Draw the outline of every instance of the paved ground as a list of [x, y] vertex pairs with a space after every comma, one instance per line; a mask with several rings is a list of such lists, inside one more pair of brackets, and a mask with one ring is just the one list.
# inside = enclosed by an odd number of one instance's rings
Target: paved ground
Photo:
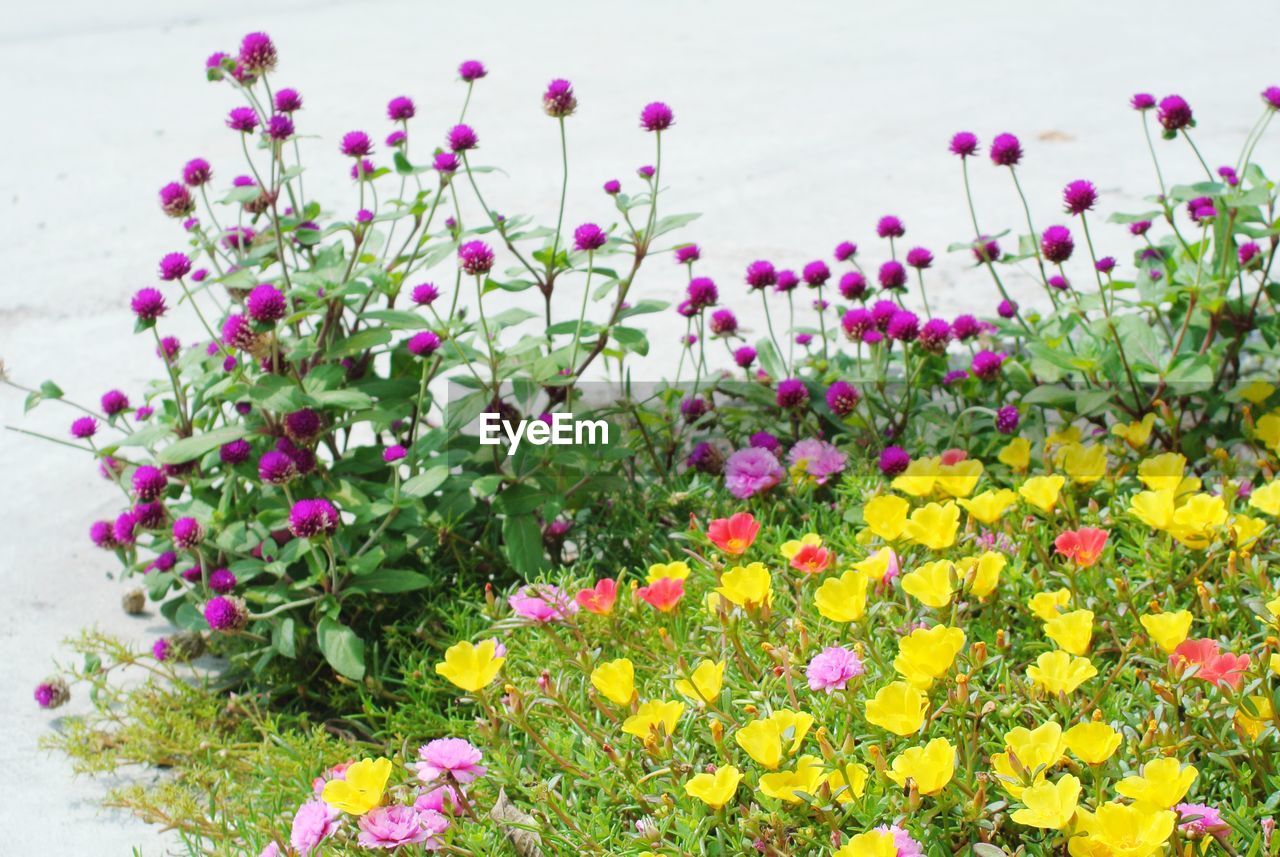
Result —
[[[1178, 91], [1190, 100], [1201, 123], [1195, 134], [1212, 165], [1229, 162], [1260, 109], [1257, 95], [1275, 67], [1241, 38], [1204, 36], [1217, 22], [1194, 2], [1034, 4], [1006, 0], [968, 4], [842, 2], [799, 4], [659, 0], [640, 6], [502, 3], [480, 15], [469, 5], [229, 0], [182, 4], [137, 0], [123, 6], [74, 1], [34, 5], [0, 22], [0, 97], [9, 142], [0, 172], [0, 355], [25, 382], [56, 378], [71, 395], [91, 401], [111, 385], [137, 395], [156, 369], [148, 341], [132, 337], [126, 297], [151, 279], [155, 260], [182, 240], [156, 209], [154, 191], [195, 154], [210, 158], [224, 181], [236, 173], [237, 140], [220, 124], [233, 96], [202, 81], [202, 59], [255, 28], [272, 32], [282, 52], [280, 83], [301, 87], [307, 101], [298, 129], [325, 138], [307, 142], [308, 186], [342, 212], [356, 208], [334, 140], [356, 126], [385, 134], [382, 106], [393, 94], [411, 94], [420, 106], [413, 128], [433, 141], [453, 122], [461, 93], [452, 70], [465, 57], [485, 59], [493, 73], [478, 85], [470, 117], [482, 136], [484, 160], [508, 170], [489, 179], [491, 202], [505, 211], [553, 215], [558, 176], [554, 122], [539, 113], [540, 87], [554, 75], [574, 80], [582, 107], [570, 121], [572, 171], [569, 222], [610, 219], [599, 184], [651, 160], [650, 138], [636, 130], [637, 109], [652, 98], [668, 100], [679, 116], [663, 155], [674, 210], [699, 210], [706, 216], [687, 235], [703, 245], [709, 272], [733, 302], [744, 263], [761, 256], [794, 265], [826, 253], [841, 238], [860, 241], [868, 262], [885, 258], [870, 228], [880, 214], [894, 212], [907, 220], [910, 242], [931, 246], [941, 259], [934, 289], [945, 312], [994, 304], [987, 282], [941, 249], [968, 236], [958, 163], [944, 151], [954, 130], [1020, 133], [1028, 153], [1022, 174], [1041, 228], [1057, 219], [1059, 189], [1069, 179], [1091, 177], [1109, 199], [1134, 208], [1153, 183], [1138, 125], [1124, 101], [1134, 90]], [[0, 620], [0, 767], [25, 778], [20, 798], [0, 802], [0, 825], [9, 853], [65, 852], [98, 855], [163, 854], [166, 838], [133, 821], [95, 809], [101, 783], [73, 780], [62, 759], [39, 756], [35, 743], [56, 721], [34, 708], [29, 690], [47, 671], [61, 638], [90, 622], [145, 643], [162, 629], [156, 617], [125, 618], [109, 561], [86, 544], [86, 525], [116, 508], [112, 491], [83, 454], [0, 432], [0, 577], [9, 603]], [[1004, 176], [984, 162], [975, 164], [975, 189], [986, 232], [1017, 224], [1016, 200]], [[23, 419], [20, 398], [0, 389], [2, 422], [62, 434], [71, 414], [51, 405]], [[680, 273], [659, 260], [640, 287], [646, 296], [673, 297]], [[1231, 26], [1271, 33], [1280, 22], [1280, 6], [1259, 7]], [[1161, 149], [1187, 176], [1194, 163], [1179, 143]], [[1129, 246], [1114, 226], [1098, 239], [1119, 252]], [[177, 322], [171, 330], [193, 341], [197, 330]], [[1275, 152], [1274, 138], [1259, 150], [1263, 161]]]

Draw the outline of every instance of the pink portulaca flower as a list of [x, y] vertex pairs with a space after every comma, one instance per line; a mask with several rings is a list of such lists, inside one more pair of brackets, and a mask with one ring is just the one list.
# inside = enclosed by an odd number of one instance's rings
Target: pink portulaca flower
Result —
[[831, 444], [821, 440], [811, 438], [797, 442], [788, 453], [788, 461], [795, 472], [810, 476], [818, 485], [824, 485], [833, 476], [843, 471], [847, 464], [847, 456]]
[[429, 810], [420, 812], [412, 806], [394, 805], [375, 808], [359, 819], [358, 845], [366, 848], [395, 849], [407, 844], [422, 844], [427, 851], [439, 850], [441, 843], [437, 836], [448, 828], [450, 822], [443, 815]]
[[434, 740], [421, 747], [419, 751], [420, 762], [414, 765], [420, 780], [427, 783], [439, 782], [447, 775], [453, 781], [459, 783], [467, 783], [485, 775], [487, 769], [479, 764], [483, 758], [481, 752], [466, 740], [457, 738], [443, 738]]
[[320, 800], [313, 799], [305, 802], [298, 808], [293, 819], [290, 837], [291, 848], [305, 857], [318, 852], [320, 843], [332, 836], [337, 829], [337, 822], [339, 811]]
[[786, 474], [775, 456], [768, 450], [752, 447], [737, 451], [730, 456], [725, 465], [726, 484], [731, 494], [740, 499], [746, 499], [770, 489], [780, 483]]
[[563, 620], [578, 611], [578, 604], [554, 585], [532, 584], [525, 586], [509, 597], [508, 602], [517, 615], [535, 622], [544, 623]]
[[864, 672], [862, 661], [852, 650], [841, 647], [826, 647], [809, 662], [806, 672], [810, 689], [814, 691], [824, 691], [829, 694], [837, 690], [844, 690], [849, 681]]

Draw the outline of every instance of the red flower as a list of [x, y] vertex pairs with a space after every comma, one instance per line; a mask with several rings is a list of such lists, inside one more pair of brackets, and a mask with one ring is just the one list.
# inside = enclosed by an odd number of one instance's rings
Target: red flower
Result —
[[818, 574], [830, 566], [834, 558], [833, 552], [821, 546], [807, 544], [802, 546], [790, 561], [791, 567], [808, 574]]
[[658, 610], [664, 613], [671, 612], [684, 595], [684, 579], [660, 578], [652, 584], [636, 590], [637, 596]]
[[575, 598], [578, 605], [586, 611], [600, 615], [607, 615], [612, 612], [617, 596], [617, 585], [614, 579], [605, 578], [598, 581], [594, 588], [585, 588], [576, 593]]
[[967, 459], [967, 451], [959, 448], [949, 448], [942, 453], [940, 457], [940, 464], [947, 466], [955, 464]]
[[741, 555], [753, 544], [761, 526], [750, 513], [739, 512], [726, 519], [716, 519], [710, 522], [707, 532], [708, 538], [723, 552], [732, 556]]
[[1108, 531], [1089, 527], [1084, 527], [1073, 531], [1069, 530], [1062, 533], [1055, 540], [1056, 551], [1072, 560], [1080, 568], [1086, 568], [1094, 565], [1101, 556], [1109, 536]]
[[1194, 677], [1216, 684], [1222, 683], [1238, 690], [1250, 663], [1250, 657], [1246, 655], [1237, 655], [1230, 653], [1221, 653], [1217, 642], [1211, 639], [1190, 639], [1180, 644], [1170, 656], [1170, 663], [1176, 667], [1182, 665], [1198, 667]]

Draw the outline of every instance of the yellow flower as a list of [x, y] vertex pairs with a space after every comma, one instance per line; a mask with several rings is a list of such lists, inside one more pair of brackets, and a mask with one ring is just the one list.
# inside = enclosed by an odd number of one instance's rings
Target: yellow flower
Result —
[[723, 677], [726, 666], [726, 661], [715, 662], [704, 658], [693, 671], [690, 679], [680, 679], [675, 682], [675, 688], [680, 694], [701, 704], [710, 703], [719, 697], [723, 682]]
[[626, 658], [621, 658], [615, 660], [601, 663], [590, 673], [590, 682], [595, 689], [615, 704], [625, 706], [630, 704], [635, 694], [634, 677], [634, 667], [632, 661]]
[[1025, 481], [1017, 492], [1029, 504], [1043, 512], [1048, 513], [1052, 511], [1058, 502], [1061, 490], [1065, 483], [1065, 478], [1059, 475], [1033, 477]]
[[786, 542], [781, 546], [780, 551], [781, 555], [786, 559], [791, 560], [804, 546], [818, 547], [822, 545], [822, 540], [820, 536], [814, 533], [808, 533], [798, 540], [791, 540]]
[[759, 780], [759, 790], [767, 796], [790, 803], [797, 803], [805, 799], [800, 794], [814, 795], [822, 781], [824, 772], [821, 761], [814, 756], [802, 756], [797, 762], [795, 770], [762, 775]]
[[1251, 740], [1256, 740], [1265, 728], [1273, 721], [1274, 715], [1271, 700], [1266, 696], [1258, 695], [1248, 697], [1242, 701], [1235, 716], [1235, 721]]
[[875, 535], [888, 542], [894, 541], [901, 537], [910, 507], [908, 501], [895, 495], [880, 495], [869, 500], [863, 507], [863, 516], [867, 526]]
[[435, 665], [436, 672], [464, 691], [475, 693], [487, 686], [494, 680], [506, 657], [496, 656], [496, 641], [491, 639], [476, 645], [463, 641], [452, 646], [446, 651], [444, 660]]
[[1040, 655], [1036, 664], [1027, 668], [1027, 676], [1050, 694], [1071, 693], [1087, 680], [1097, 675], [1097, 670], [1087, 657], [1075, 657], [1064, 651], [1057, 650]]
[[992, 766], [1001, 785], [1015, 798], [1019, 797], [1025, 788], [1045, 781], [1048, 771], [1057, 765], [1062, 758], [1066, 745], [1061, 726], [1052, 720], [1033, 730], [1018, 726], [1005, 734], [1005, 751], [991, 755]]
[[1173, 831], [1176, 820], [1174, 812], [1141, 805], [1124, 805], [1109, 801], [1100, 807], [1095, 814], [1083, 809], [1078, 809], [1076, 834], [1069, 839], [1069, 853], [1074, 857], [1151, 857], [1163, 853], [1163, 846]]
[[1193, 495], [1174, 511], [1169, 529], [1170, 534], [1183, 544], [1194, 550], [1204, 549], [1208, 546], [1216, 532], [1227, 521], [1227, 511], [1222, 497], [1202, 493]]
[[1273, 451], [1280, 452], [1280, 411], [1276, 411], [1259, 418], [1256, 424], [1256, 438]]
[[895, 551], [888, 547], [883, 547], [859, 562], [852, 564], [852, 568], [864, 572], [870, 580], [882, 580], [891, 568], [896, 570], [898, 566], [898, 560]]
[[893, 759], [888, 777], [901, 787], [905, 787], [908, 778], [914, 780], [920, 793], [926, 795], [935, 795], [949, 783], [953, 776], [955, 764], [955, 749], [945, 738], [935, 738], [923, 747], [911, 747]]
[[1238, 397], [1256, 406], [1263, 404], [1270, 396], [1274, 394], [1277, 388], [1273, 385], [1260, 379], [1255, 379], [1238, 390]]
[[912, 541], [933, 550], [942, 550], [954, 544], [959, 522], [960, 509], [953, 503], [949, 501], [943, 504], [931, 503], [912, 512], [904, 528], [904, 535]]
[[1168, 490], [1141, 491], [1130, 500], [1129, 512], [1154, 530], [1163, 531], [1167, 530], [1171, 525], [1175, 508], [1175, 500], [1173, 491]]
[[1061, 449], [1056, 459], [1074, 482], [1081, 484], [1091, 484], [1097, 482], [1106, 474], [1107, 462], [1105, 448], [1100, 445], [1085, 446], [1078, 444], [1071, 444]]
[[1074, 655], [1084, 655], [1088, 650], [1092, 637], [1094, 613], [1088, 610], [1078, 610], [1062, 614], [1046, 622], [1044, 628], [1046, 635], [1062, 649]]
[[976, 557], [966, 557], [956, 563], [958, 575], [964, 582], [971, 594], [979, 598], [985, 598], [993, 592], [999, 581], [1001, 573], [1007, 564], [1007, 559], [1002, 553], [988, 551]]
[[1242, 550], [1249, 549], [1267, 527], [1266, 521], [1247, 515], [1241, 514], [1234, 517], [1231, 527], [1236, 547]]
[[352, 815], [363, 815], [381, 803], [392, 768], [392, 762], [384, 757], [376, 759], [362, 759], [349, 766], [346, 770], [343, 779], [332, 779], [325, 784], [321, 796], [322, 800], [330, 806]]
[[648, 570], [647, 581], [650, 584], [656, 583], [659, 579], [667, 578], [681, 580], [687, 579], [690, 573], [690, 567], [684, 561], [675, 561], [668, 563], [660, 563], [651, 565]]
[[1147, 488], [1157, 491], [1164, 490], [1176, 492], [1183, 480], [1186, 464], [1185, 456], [1175, 453], [1164, 453], [1144, 460], [1138, 466], [1138, 478]]
[[917, 629], [899, 640], [899, 653], [893, 663], [895, 670], [914, 686], [927, 690], [934, 682], [951, 668], [956, 656], [964, 646], [965, 634], [961, 629], [942, 625], [937, 625], [929, 629]]
[[902, 578], [902, 589], [927, 606], [941, 609], [949, 604], [955, 589], [953, 564], [948, 560], [939, 560], [922, 565]]
[[984, 471], [984, 467], [981, 461], [977, 459], [965, 459], [948, 465], [941, 465], [937, 481], [937, 487], [944, 493], [952, 497], [961, 498], [968, 497], [975, 489]]
[[728, 765], [717, 769], [714, 774], [702, 773], [691, 778], [684, 787], [687, 794], [700, 800], [712, 808], [717, 810], [723, 807], [733, 796], [737, 790], [742, 778], [741, 772], [734, 766]]
[[865, 702], [865, 715], [868, 722], [900, 736], [910, 735], [918, 731], [923, 723], [928, 706], [928, 700], [920, 690], [905, 681], [896, 681], [880, 689], [873, 698]]
[[1151, 614], [1146, 614], [1140, 617], [1141, 624], [1154, 641], [1167, 653], [1171, 653], [1180, 644], [1187, 639], [1192, 621], [1192, 615], [1188, 610]]
[[776, 770], [782, 760], [784, 739], [792, 742], [786, 752], [791, 755], [798, 750], [804, 738], [814, 721], [810, 714], [783, 709], [776, 712], [765, 718], [753, 720], [735, 733], [735, 741], [757, 763], [770, 770]]
[[1090, 721], [1072, 726], [1064, 735], [1067, 749], [1083, 762], [1092, 765], [1100, 765], [1112, 756], [1121, 743], [1122, 735], [1106, 723]]
[[912, 460], [902, 474], [895, 478], [891, 484], [894, 489], [911, 496], [920, 497], [926, 496], [932, 492], [942, 466], [940, 456], [930, 458], [920, 458]]
[[1020, 798], [1025, 807], [1011, 813], [1012, 821], [1027, 826], [1048, 829], [1060, 830], [1067, 826], [1076, 813], [1081, 787], [1080, 782], [1074, 775], [1066, 774], [1056, 783], [1044, 782], [1024, 790]]
[[965, 509], [974, 520], [987, 525], [994, 525], [1016, 501], [1017, 495], [1008, 489], [986, 490], [972, 498], [960, 499], [956, 502]]
[[762, 563], [755, 562], [745, 566], [736, 566], [732, 568], [721, 577], [721, 584], [715, 591], [731, 603], [743, 607], [758, 607], [772, 603], [771, 575]]
[[826, 783], [835, 800], [841, 804], [847, 804], [864, 795], [869, 772], [866, 766], [858, 763], [850, 763], [827, 774]]
[[1280, 594], [1276, 598], [1266, 603], [1266, 608], [1274, 618], [1280, 619]]
[[664, 735], [672, 735], [685, 707], [684, 703], [677, 701], [650, 700], [640, 704], [636, 713], [625, 720], [622, 726], [622, 732], [644, 739], [649, 738], [654, 731], [661, 726]]
[[1069, 424], [1049, 435], [1045, 440], [1045, 447], [1063, 445], [1078, 444], [1082, 436], [1081, 429], [1077, 426]]
[[1016, 472], [1024, 472], [1030, 467], [1031, 445], [1029, 441], [1024, 438], [1019, 437], [1011, 440], [1001, 451], [997, 456], [998, 460]]
[[1273, 517], [1280, 517], [1280, 479], [1274, 479], [1265, 486], [1255, 489], [1252, 493], [1249, 500], [1249, 506]]
[[799, 748], [804, 738], [814, 723], [814, 718], [808, 713], [784, 709], [779, 709], [769, 716], [769, 720], [779, 725], [782, 740], [792, 742], [786, 752], [793, 755]]
[[1272, 672], [1279, 676], [1280, 676], [1280, 654], [1272, 654], [1269, 658], [1269, 666]]
[[1070, 602], [1071, 594], [1068, 589], [1063, 588], [1052, 592], [1048, 591], [1037, 593], [1028, 602], [1028, 606], [1035, 615], [1043, 621], [1048, 622], [1058, 617], [1062, 609]]
[[852, 836], [848, 842], [833, 854], [833, 857], [896, 857], [898, 850], [894, 837], [891, 833], [875, 830]]
[[1124, 424], [1113, 425], [1111, 429], [1112, 434], [1119, 437], [1135, 450], [1139, 450], [1145, 447], [1149, 441], [1154, 426], [1155, 418], [1155, 413], [1148, 413], [1142, 420]]
[[1177, 758], [1159, 758], [1143, 765], [1141, 776], [1126, 777], [1115, 785], [1116, 792], [1139, 803], [1162, 809], [1171, 808], [1185, 796], [1198, 775], [1196, 768], [1189, 765], [1183, 768]]
[[816, 590], [814, 598], [819, 613], [828, 620], [847, 623], [856, 621], [864, 615], [865, 611], [868, 578], [866, 573], [857, 569], [844, 572], [841, 576], [828, 578]]

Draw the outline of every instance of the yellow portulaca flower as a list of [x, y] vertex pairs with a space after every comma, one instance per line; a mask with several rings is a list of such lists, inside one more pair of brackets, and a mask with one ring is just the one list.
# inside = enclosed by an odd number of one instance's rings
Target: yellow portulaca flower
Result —
[[716, 810], [722, 808], [735, 794], [742, 779], [742, 774], [735, 766], [727, 765], [717, 769], [714, 774], [706, 773], [698, 774], [685, 783], [684, 789], [689, 796], [694, 797]]
[[1238, 549], [1247, 551], [1258, 539], [1267, 528], [1266, 521], [1247, 515], [1241, 514], [1235, 516], [1230, 524], [1235, 544]]
[[1094, 613], [1088, 610], [1078, 610], [1062, 614], [1046, 622], [1044, 628], [1046, 635], [1065, 651], [1073, 655], [1083, 655], [1087, 653], [1092, 638]]
[[954, 544], [958, 528], [960, 511], [953, 501], [941, 504], [930, 503], [913, 511], [909, 517], [903, 532], [908, 539], [932, 550], [943, 550]]
[[934, 608], [942, 608], [950, 604], [955, 588], [954, 565], [948, 560], [940, 560], [923, 564], [915, 570], [903, 576], [901, 585], [904, 591], [925, 605]]
[[1147, 614], [1140, 617], [1141, 624], [1154, 641], [1167, 653], [1172, 653], [1181, 643], [1187, 639], [1192, 622], [1192, 614], [1186, 610], [1181, 611]]
[[1033, 596], [1028, 602], [1029, 609], [1039, 618], [1043, 621], [1048, 622], [1058, 617], [1062, 611], [1070, 602], [1071, 594], [1068, 589], [1063, 588], [1058, 590], [1041, 592]]
[[970, 496], [975, 489], [984, 471], [984, 466], [980, 460], [967, 458], [952, 464], [941, 465], [937, 480], [937, 486], [944, 494], [957, 498], [964, 498]]
[[905, 526], [910, 508], [909, 502], [903, 498], [895, 495], [880, 495], [869, 500], [863, 507], [863, 516], [867, 526], [875, 535], [887, 542], [895, 541], [901, 537]]
[[1266, 727], [1273, 721], [1274, 715], [1272, 703], [1269, 697], [1262, 695], [1252, 695], [1243, 700], [1237, 710], [1235, 717], [1235, 722], [1250, 739], [1256, 741]]
[[1045, 446], [1049, 447], [1074, 444], [1078, 444], [1083, 436], [1081, 430], [1077, 425], [1069, 424], [1050, 434], [1045, 440]]
[[724, 660], [716, 662], [705, 658], [694, 668], [690, 679], [680, 679], [675, 682], [675, 689], [682, 695], [700, 704], [711, 703], [720, 696], [726, 664]]
[[888, 547], [882, 547], [861, 561], [851, 564], [853, 568], [866, 574], [868, 580], [882, 580], [891, 569], [897, 570], [898, 566], [897, 555], [893, 549]]
[[1100, 765], [1109, 759], [1120, 746], [1122, 735], [1106, 723], [1090, 721], [1073, 726], [1064, 733], [1067, 749], [1084, 763], [1092, 765]]
[[1260, 379], [1256, 379], [1238, 389], [1237, 394], [1240, 399], [1247, 401], [1256, 406], [1261, 405], [1276, 392], [1276, 386]]
[[822, 539], [818, 534], [812, 533], [807, 533], [798, 540], [791, 540], [784, 543], [780, 549], [780, 554], [786, 559], [790, 560], [803, 548], [807, 546], [818, 547], [822, 545]]
[[1003, 554], [993, 551], [987, 551], [976, 557], [966, 557], [956, 562], [957, 574], [963, 581], [969, 592], [977, 598], [985, 598], [991, 594], [999, 583], [1001, 573], [1007, 564], [1007, 559]]
[[1202, 550], [1208, 546], [1219, 529], [1226, 523], [1228, 515], [1223, 497], [1201, 493], [1190, 496], [1174, 511], [1169, 529], [1170, 534], [1180, 542], [1193, 550]]
[[1071, 693], [1087, 680], [1097, 675], [1097, 669], [1087, 657], [1076, 657], [1060, 649], [1040, 655], [1035, 664], [1027, 668], [1027, 674], [1030, 679], [1050, 694]]
[[464, 691], [475, 693], [487, 686], [493, 681], [506, 658], [496, 655], [496, 641], [491, 639], [476, 645], [466, 641], [459, 642], [446, 650], [444, 660], [435, 665], [436, 672]]
[[940, 457], [913, 459], [902, 473], [893, 480], [891, 484], [894, 489], [915, 497], [925, 497], [933, 491], [942, 466]]
[[1049, 721], [1033, 730], [1018, 726], [1005, 734], [1005, 751], [991, 755], [992, 766], [1002, 787], [1017, 799], [1026, 787], [1044, 782], [1049, 771], [1061, 761], [1067, 745], [1059, 723]]
[[1061, 449], [1057, 456], [1057, 461], [1073, 482], [1080, 484], [1094, 484], [1106, 475], [1107, 461], [1105, 448], [1101, 445], [1093, 445], [1069, 444]]
[[1280, 453], [1280, 411], [1274, 411], [1258, 419], [1255, 426], [1256, 437], [1268, 448], [1274, 452]]
[[1167, 490], [1175, 493], [1183, 481], [1186, 465], [1186, 457], [1177, 453], [1164, 453], [1146, 459], [1139, 463], [1137, 477], [1147, 488], [1156, 491]]
[[640, 704], [636, 713], [625, 720], [622, 726], [622, 732], [644, 739], [649, 738], [653, 732], [660, 727], [665, 735], [672, 735], [679, 720], [685, 709], [685, 703], [676, 701], [650, 700]]
[[1249, 498], [1249, 506], [1273, 517], [1280, 517], [1280, 479], [1275, 479], [1262, 487], [1254, 489]]
[[1130, 447], [1136, 450], [1141, 450], [1148, 444], [1155, 422], [1155, 413], [1149, 413], [1140, 420], [1124, 424], [1116, 424], [1112, 426], [1111, 433], [1125, 441]]
[[989, 526], [998, 522], [1009, 508], [1017, 501], [1017, 495], [1008, 489], [986, 490], [971, 498], [964, 498], [957, 500], [958, 505], [965, 509], [974, 520]]
[[800, 747], [804, 738], [812, 727], [815, 721], [812, 715], [804, 712], [787, 709], [781, 709], [771, 713], [769, 720], [779, 725], [782, 740], [791, 742], [786, 751], [790, 754], [795, 754]]
[[675, 561], [664, 564], [660, 563], [650, 565], [647, 576], [647, 583], [652, 584], [663, 578], [681, 580], [687, 579], [690, 573], [690, 567], [683, 561]]
[[1019, 824], [1038, 828], [1058, 830], [1065, 828], [1076, 814], [1081, 787], [1080, 781], [1074, 775], [1066, 774], [1056, 783], [1045, 782], [1025, 789], [1020, 798], [1025, 807], [1011, 813], [1012, 820]]
[[917, 629], [899, 640], [899, 653], [893, 663], [895, 670], [914, 686], [926, 690], [951, 668], [957, 655], [964, 646], [965, 634], [961, 629], [942, 625], [927, 629]]
[[865, 612], [868, 575], [857, 568], [846, 571], [838, 577], [827, 578], [816, 590], [814, 598], [818, 611], [823, 617], [831, 621], [845, 623], [854, 622], [861, 618]]
[[759, 778], [759, 790], [767, 796], [790, 803], [797, 803], [806, 799], [801, 795], [813, 795], [822, 783], [824, 776], [824, 769], [820, 760], [812, 756], [803, 756], [798, 759], [794, 770], [763, 775]]
[[331, 807], [352, 815], [363, 815], [381, 804], [388, 780], [393, 768], [391, 760], [381, 756], [377, 759], [361, 759], [347, 768], [342, 779], [332, 779], [325, 783], [320, 798]]
[[1162, 809], [1169, 809], [1183, 799], [1198, 776], [1197, 768], [1189, 765], [1184, 768], [1176, 758], [1161, 758], [1148, 762], [1143, 766], [1141, 775], [1126, 777], [1115, 785], [1116, 792], [1139, 803]]
[[1172, 490], [1151, 490], [1137, 493], [1130, 501], [1129, 512], [1151, 528], [1158, 531], [1167, 531], [1172, 524], [1175, 507], [1175, 498]]
[[795, 754], [815, 720], [807, 713], [782, 709], [767, 717], [754, 720], [735, 732], [735, 741], [754, 761], [769, 770], [776, 770], [781, 763], [784, 753], [784, 742], [789, 740], [790, 746], [785, 748], [787, 754]]
[[736, 566], [732, 568], [721, 577], [721, 585], [714, 591], [730, 602], [741, 607], [758, 607], [770, 604], [772, 600], [771, 575], [762, 563], [755, 562], [745, 566]]
[[865, 702], [865, 717], [868, 722], [900, 736], [906, 736], [917, 732], [923, 724], [929, 702], [926, 697], [919, 689], [904, 681], [896, 681], [880, 689], [873, 698]]
[[1095, 814], [1078, 808], [1076, 833], [1069, 841], [1069, 853], [1074, 857], [1151, 857], [1163, 853], [1163, 847], [1172, 833], [1176, 822], [1176, 816], [1173, 812], [1142, 805], [1126, 805], [1110, 802], [1100, 806]]
[[1273, 618], [1280, 619], [1280, 595], [1277, 595], [1273, 600], [1266, 602], [1266, 608]]
[[945, 738], [935, 738], [923, 747], [913, 747], [906, 750], [893, 759], [888, 777], [901, 787], [905, 787], [908, 778], [914, 781], [920, 793], [926, 795], [935, 795], [950, 782], [954, 774], [955, 762], [955, 749]]
[[1280, 676], [1280, 654], [1271, 654], [1268, 663], [1272, 672], [1279, 676]]
[[629, 706], [635, 694], [634, 677], [634, 667], [632, 661], [626, 658], [621, 658], [612, 661], [604, 662], [594, 668], [590, 676], [591, 686], [616, 705]]
[[1048, 476], [1038, 476], [1027, 479], [1018, 490], [1019, 495], [1029, 504], [1044, 513], [1052, 512], [1059, 501], [1061, 491], [1065, 483], [1065, 478], [1057, 474]]
[[997, 457], [999, 461], [1007, 466], [1012, 470], [1019, 473], [1024, 472], [1029, 468], [1031, 457], [1031, 444], [1027, 439], [1019, 437], [1011, 440], [1001, 451]]
[[827, 774], [826, 783], [835, 800], [842, 805], [847, 804], [864, 795], [869, 772], [866, 766], [858, 763], [850, 763]]
[[838, 850], [834, 852], [833, 857], [897, 857], [899, 852], [893, 835], [888, 832], [874, 830], [852, 836], [849, 841]]

